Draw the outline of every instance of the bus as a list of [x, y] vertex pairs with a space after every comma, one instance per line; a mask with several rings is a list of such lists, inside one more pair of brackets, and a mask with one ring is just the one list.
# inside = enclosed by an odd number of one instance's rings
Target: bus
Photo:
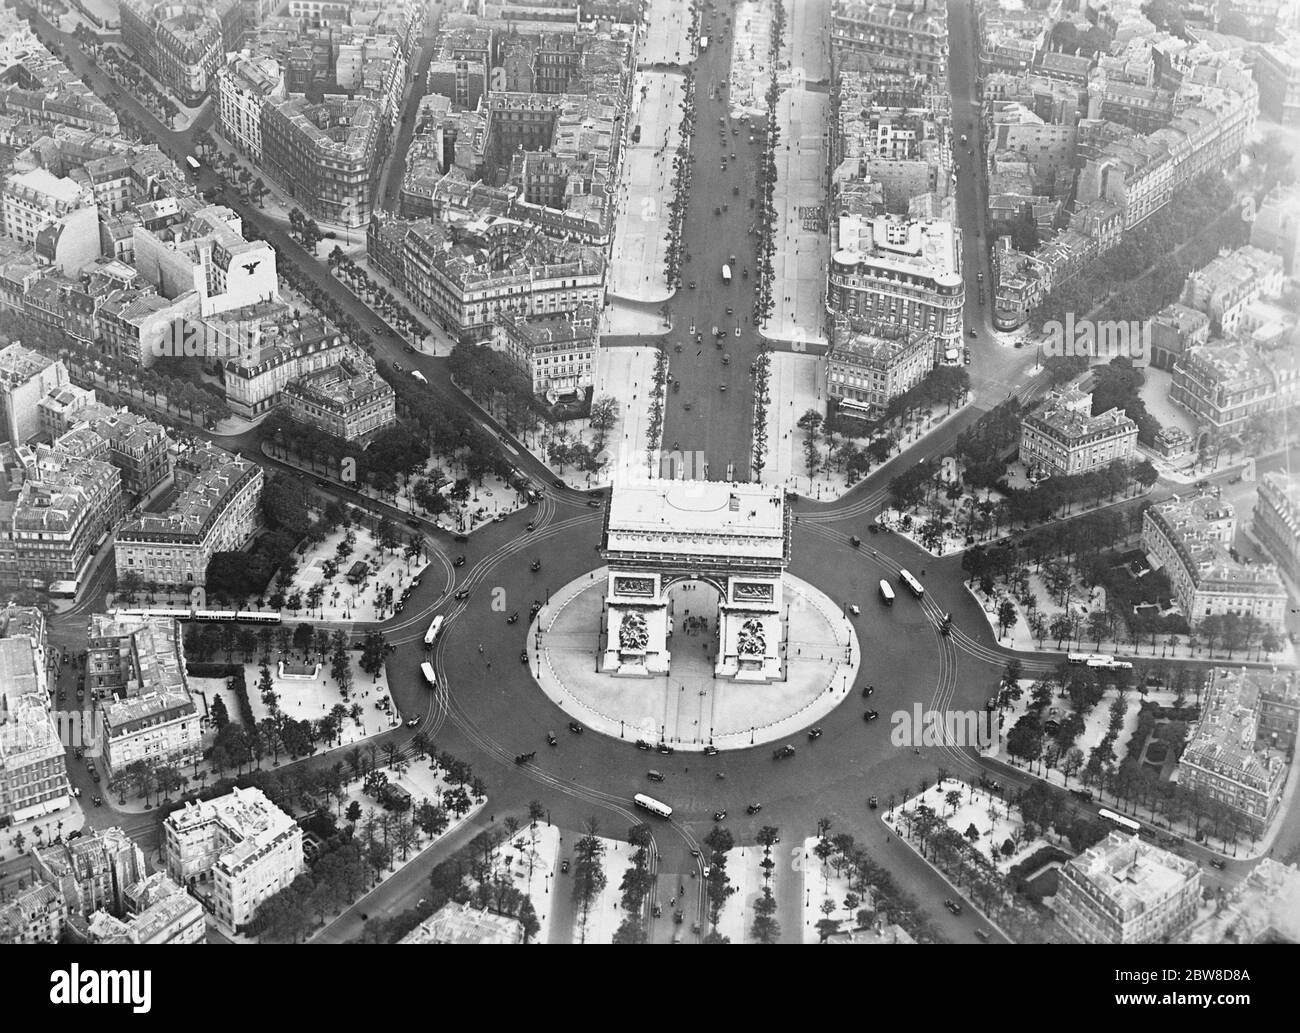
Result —
[[671, 807], [644, 794], [636, 794], [633, 799], [635, 805], [654, 814], [664, 818], [669, 818], [673, 812]]
[[422, 383], [427, 384], [428, 382], [426, 376], [420, 371], [416, 370], [411, 373], [413, 378]]
[[706, 35], [702, 35], [699, 40], [699, 50], [704, 51], [708, 49], [709, 41], [709, 37]]
[[1067, 654], [1067, 662], [1071, 664], [1086, 665], [1094, 661], [1106, 663], [1113, 661], [1114, 657], [1110, 654], [1090, 653], [1071, 652]]
[[1135, 834], [1141, 831], [1141, 827], [1139, 823], [1133, 820], [1115, 813], [1107, 809], [1099, 809], [1098, 816], [1120, 826], [1126, 830]]
[[916, 578], [906, 569], [901, 569], [899, 573], [899, 578], [900, 582], [907, 586], [915, 597], [920, 598], [924, 593], [924, 588]]
[[200, 168], [200, 164], [196, 158], [192, 155], [186, 155], [186, 162], [189, 168], [193, 173], [197, 174]]
[[1114, 671], [1123, 670], [1131, 670], [1133, 666], [1131, 662], [1109, 658], [1107, 659], [1091, 659], [1086, 662], [1086, 666], [1096, 669], [1101, 669]]
[[722, 277], [724, 284], [730, 284], [732, 277], [730, 266], [724, 263], [722, 266]]
[[893, 589], [886, 579], [881, 579], [879, 583], [879, 589], [883, 602], [888, 606], [892, 606], [895, 596]]
[[431, 647], [440, 632], [444, 619], [443, 615], [437, 615], [433, 619], [424, 637], [424, 644], [426, 648]]
[[421, 664], [421, 672], [430, 686], [436, 688], [437, 684], [436, 674], [431, 664], [426, 661]]

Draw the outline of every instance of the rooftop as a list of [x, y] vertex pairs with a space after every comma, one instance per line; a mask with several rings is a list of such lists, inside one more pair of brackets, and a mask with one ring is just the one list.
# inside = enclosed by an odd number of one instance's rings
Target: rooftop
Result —
[[605, 547], [611, 551], [679, 553], [709, 556], [783, 560], [786, 553], [786, 513], [782, 488], [759, 484], [685, 480], [655, 480], [615, 486], [611, 492]]

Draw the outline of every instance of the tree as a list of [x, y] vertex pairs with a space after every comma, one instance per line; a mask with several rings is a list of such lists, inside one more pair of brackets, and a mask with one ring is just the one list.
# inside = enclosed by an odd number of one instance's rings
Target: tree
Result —
[[1018, 612], [1013, 601], [1009, 599], [1004, 599], [999, 606], [998, 613], [998, 620], [1000, 632], [1000, 637], [1009, 629], [1015, 625], [1018, 619]]

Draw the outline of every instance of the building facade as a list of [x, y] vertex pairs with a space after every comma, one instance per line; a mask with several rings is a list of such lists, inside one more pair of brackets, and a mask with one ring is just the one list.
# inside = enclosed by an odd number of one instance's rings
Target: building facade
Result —
[[1137, 424], [1121, 410], [1114, 408], [1102, 414], [1092, 415], [1092, 393], [1075, 388], [1053, 391], [1039, 408], [1022, 419], [1019, 456], [1032, 477], [1055, 475], [1075, 476], [1096, 471], [1118, 461], [1129, 461], [1134, 457], [1137, 441]]
[[1280, 471], [1271, 471], [1263, 475], [1258, 485], [1256, 506], [1253, 512], [1252, 532], [1279, 568], [1295, 581], [1300, 581], [1300, 477], [1288, 475]]
[[826, 389], [828, 398], [837, 400], [840, 412], [875, 420], [883, 415], [890, 401], [918, 385], [934, 366], [936, 345], [931, 334], [890, 327], [875, 328], [870, 324], [841, 318], [837, 320], [830, 350], [826, 358]]

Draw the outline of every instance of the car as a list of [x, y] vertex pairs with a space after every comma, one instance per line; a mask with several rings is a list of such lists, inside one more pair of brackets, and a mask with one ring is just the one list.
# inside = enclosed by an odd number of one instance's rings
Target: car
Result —
[[879, 716], [879, 712], [875, 710], [869, 710], [864, 713], [864, 721], [869, 722], [876, 720]]
[[392, 366], [393, 366], [394, 371], [399, 372], [399, 373], [404, 371], [400, 363], [393, 362]]
[[974, 931], [977, 938], [984, 942], [989, 942], [990, 938], [989, 933], [985, 930], [981, 928], [978, 928]]
[[689, 282], [689, 289], [697, 289], [697, 282], [693, 280]]
[[407, 353], [415, 353], [416, 351], [415, 347], [408, 343], [403, 346], [403, 351]]
[[960, 915], [963, 911], [961, 904], [949, 898], [944, 900], [944, 907], [950, 912], [955, 915]]
[[552, 481], [554, 487], [561, 488], [566, 488], [567, 486], [566, 482], [561, 479], [557, 478]]
[[808, 737], [810, 740], [814, 740], [820, 737], [823, 733], [822, 728], [813, 728], [808, 731]]
[[458, 568], [464, 565], [466, 561], [466, 557], [463, 554], [456, 557], [453, 562], [453, 567]]
[[422, 580], [421, 576], [418, 575], [412, 579], [411, 584], [407, 591], [409, 591], [420, 585]]
[[874, 685], [868, 685], [863, 687], [862, 694], [864, 698], [871, 696], [874, 692]]
[[1070, 790], [1070, 795], [1081, 801], [1087, 802], [1091, 802], [1093, 797], [1090, 791], [1086, 790]]
[[695, 858], [699, 858], [702, 856], [701, 851], [697, 848], [691, 848], [690, 851], [691, 856]]
[[83, 748], [79, 747], [75, 749], [75, 758], [79, 760], [84, 758], [84, 752]]
[[72, 794], [75, 798], [80, 798], [82, 794], [82, 790], [78, 787], [73, 787]]
[[657, 770], [651, 770], [647, 772], [647, 778], [651, 781], [659, 783], [665, 781], [665, 775]]
[[987, 698], [985, 705], [985, 709], [991, 711], [997, 708], [997, 698], [992, 696]]
[[774, 751], [774, 759], [784, 759], [792, 756], [796, 753], [794, 745], [787, 744]]
[[406, 525], [414, 529], [419, 529], [421, 525], [420, 521], [416, 518], [409, 518], [405, 521]]
[[516, 611], [507, 617], [507, 623], [512, 625], [518, 621], [519, 617], [518, 611]]
[[850, 545], [857, 549], [861, 544], [861, 540], [858, 536], [854, 535], [849, 538]]
[[706, 756], [713, 756], [718, 755], [720, 751], [716, 746], [710, 745], [706, 745], [703, 750], [703, 754]]
[[706, 879], [710, 876], [711, 872], [711, 866], [705, 864], [702, 869], [702, 876]]
[[971, 338], [975, 338], [977, 336], [977, 332], [975, 328], [969, 328], [968, 333]]
[[84, 834], [83, 830], [77, 829], [68, 833], [66, 838], [69, 840], [81, 839]]
[[1211, 858], [1208, 863], [1213, 868], [1217, 870], [1223, 870], [1227, 867], [1225, 861], [1219, 858]]
[[636, 748], [640, 750], [649, 751], [653, 748], [650, 742], [643, 739], [638, 739], [635, 743]]
[[97, 770], [92, 772], [92, 781], [98, 784], [102, 781], [100, 773]]
[[661, 742], [656, 745], [656, 751], [663, 755], [673, 755], [674, 751], [674, 748], [666, 743]]
[[752, 804], [747, 807], [747, 813], [751, 816], [757, 814], [762, 810], [762, 806], [758, 804]]
[[92, 797], [92, 804], [97, 807], [102, 806], [103, 802], [103, 798], [97, 795]]
[[529, 664], [529, 658], [526, 649], [521, 650], [519, 655], [519, 659], [522, 664]]
[[534, 601], [529, 609], [529, 620], [531, 621], [539, 613], [542, 608], [542, 604], [538, 601]]
[[713, 818], [714, 822], [721, 822], [725, 820], [727, 816], [727, 811], [724, 809], [714, 813]]
[[732, 306], [728, 306], [726, 310], [726, 315], [734, 315], [734, 310]]
[[454, 600], [465, 600], [470, 594], [470, 590], [467, 588], [461, 588], [454, 595]]
[[860, 607], [856, 604], [849, 604], [848, 611], [852, 616], [856, 616], [860, 615]]
[[566, 858], [562, 861], [560, 869], [562, 874], [567, 874], [570, 869], [570, 860]]
[[530, 565], [530, 569], [532, 572], [536, 572], [540, 570], [542, 566], [541, 559], [534, 559]]
[[556, 734], [552, 731], [548, 731], [547, 736], [547, 741], [550, 746], [555, 746], [559, 743]]
[[577, 722], [570, 721], [567, 728], [574, 734], [582, 734], [584, 730], [583, 726]]
[[602, 503], [598, 500], [592, 499], [587, 502], [587, 506], [591, 508], [601, 508]]
[[868, 798], [867, 804], [870, 809], [877, 809], [878, 805], [878, 800], [877, 796], [873, 795]]
[[388, 332], [388, 327], [382, 323], [374, 323], [371, 328], [374, 333], [381, 334]]
[[418, 715], [407, 720], [406, 725], [409, 728], [413, 728], [417, 727], [420, 723], [420, 718]]

